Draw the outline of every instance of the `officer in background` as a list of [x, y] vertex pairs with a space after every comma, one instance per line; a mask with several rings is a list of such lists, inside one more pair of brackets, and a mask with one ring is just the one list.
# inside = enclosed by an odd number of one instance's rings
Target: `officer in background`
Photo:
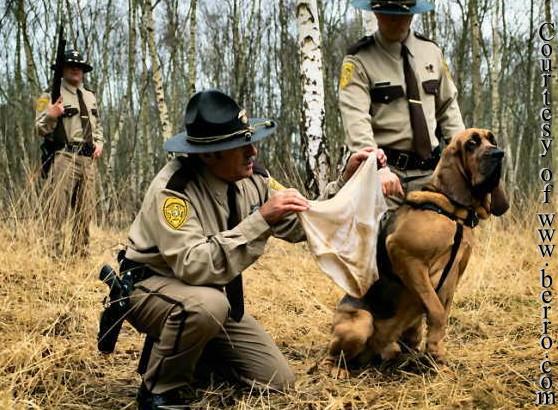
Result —
[[[429, 180], [440, 157], [440, 140], [447, 142], [464, 126], [457, 100], [457, 92], [441, 50], [434, 42], [410, 30], [413, 14], [432, 11], [433, 5], [423, 0], [352, 0], [353, 7], [374, 12], [377, 18], [379, 28], [373, 35], [365, 37], [350, 48], [343, 61], [339, 85], [339, 106], [346, 135], [346, 142], [352, 152], [370, 146], [382, 148], [387, 156], [389, 168], [380, 172], [391, 171], [397, 175], [405, 193], [422, 188]], [[403, 202], [400, 197], [392, 196], [388, 198], [389, 209], [395, 209]]]
[[[284, 188], [255, 163], [257, 150], [254, 144], [273, 134], [277, 125], [271, 120], [249, 119], [233, 99], [217, 90], [197, 92], [188, 102], [185, 118], [185, 131], [165, 142], [165, 151], [189, 154], [172, 159], [156, 176], [148, 189], [140, 210], [129, 231], [129, 244], [120, 267], [121, 273], [133, 275], [134, 289], [130, 297], [130, 308], [127, 319], [138, 331], [148, 334], [139, 366], [142, 382], [138, 395], [139, 409], [154, 409], [181, 404], [180, 389], [189, 385], [201, 375], [217, 369], [228, 379], [268, 387], [273, 390], [283, 390], [294, 383], [294, 376], [285, 358], [260, 324], [244, 310], [242, 271], [251, 265], [263, 254], [266, 242], [272, 236], [292, 242], [305, 240], [305, 234], [295, 214], [308, 208], [307, 200], [296, 190]], [[334, 194], [366, 158], [374, 152], [370, 147], [352, 155], [342, 176], [326, 188], [326, 196]], [[374, 153], [382, 164], [383, 154]]]
[[[83, 86], [84, 73], [91, 72], [92, 68], [77, 50], [67, 50], [64, 55], [63, 74], [59, 100], [52, 104], [48, 93], [44, 93], [36, 102], [36, 115], [35, 126], [39, 136], [49, 140], [55, 137], [61, 141], [65, 141], [65, 145], [51, 155], [52, 164], [48, 173], [45, 193], [49, 194], [46, 221], [49, 231], [54, 232], [54, 251], [56, 256], [63, 256], [67, 245], [72, 256], [78, 254], [84, 256], [88, 254], [89, 232], [89, 225], [93, 216], [96, 199], [94, 194], [96, 171], [94, 160], [101, 156], [103, 149], [103, 133], [95, 94]], [[70, 229], [69, 244], [64, 245], [66, 229]]]

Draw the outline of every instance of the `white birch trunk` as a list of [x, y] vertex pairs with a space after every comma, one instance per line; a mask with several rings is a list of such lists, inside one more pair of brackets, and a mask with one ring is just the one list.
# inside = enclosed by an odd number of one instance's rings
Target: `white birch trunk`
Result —
[[301, 125], [301, 134], [306, 157], [306, 166], [308, 174], [307, 187], [309, 191], [318, 194], [323, 191], [328, 179], [329, 171], [329, 157], [326, 149], [324, 127], [325, 106], [324, 95], [324, 87], [322, 67], [321, 40], [316, 0], [297, 0], [297, 14], [299, 34], [299, 43], [301, 58], [301, 76], [303, 91], [303, 99]]
[[155, 30], [153, 17], [152, 15], [151, 0], [147, 0], [144, 6], [144, 21], [151, 64], [154, 85], [161, 126], [163, 139], [166, 140], [172, 136], [172, 132], [169, 117], [168, 109], [165, 101], [164, 88], [159, 59], [156, 48], [155, 41]]
[[373, 12], [369, 11], [362, 11], [362, 19], [364, 28], [364, 32], [366, 36], [369, 36], [373, 34], [378, 29], [378, 25], [376, 17]]

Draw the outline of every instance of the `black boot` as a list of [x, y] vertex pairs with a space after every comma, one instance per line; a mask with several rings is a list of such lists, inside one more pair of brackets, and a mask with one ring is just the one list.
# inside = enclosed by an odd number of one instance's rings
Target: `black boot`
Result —
[[138, 404], [138, 410], [186, 410], [190, 408], [184, 399], [181, 398], [178, 390], [172, 390], [168, 392], [157, 394], [152, 393], [147, 390], [146, 386], [142, 383], [138, 391], [136, 399]]

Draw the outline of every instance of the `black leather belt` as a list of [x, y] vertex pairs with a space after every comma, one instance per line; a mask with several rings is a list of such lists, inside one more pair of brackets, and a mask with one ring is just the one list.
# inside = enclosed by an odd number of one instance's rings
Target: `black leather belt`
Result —
[[385, 153], [387, 157], [387, 163], [392, 166], [402, 171], [411, 170], [433, 170], [439, 162], [441, 151], [440, 147], [437, 147], [433, 150], [430, 158], [426, 160], [419, 158], [414, 152], [402, 151], [394, 149], [381, 147], [381, 148]]
[[121, 276], [123, 281], [127, 281], [134, 285], [139, 282], [144, 280], [150, 277], [158, 274], [158, 273], [150, 269], [147, 265], [136, 262], [127, 258], [123, 257], [120, 263], [120, 270]]
[[66, 152], [75, 153], [82, 156], [90, 157], [93, 155], [94, 149], [94, 145], [91, 143], [70, 143], [66, 145], [64, 149]]

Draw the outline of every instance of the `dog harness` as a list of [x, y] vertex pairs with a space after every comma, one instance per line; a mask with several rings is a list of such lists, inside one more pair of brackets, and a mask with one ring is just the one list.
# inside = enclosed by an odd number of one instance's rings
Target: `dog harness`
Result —
[[[472, 228], [477, 226], [479, 222], [479, 217], [476, 210], [470, 209], [466, 210], [460, 209], [457, 211], [454, 206], [445, 195], [438, 193], [424, 191], [420, 192], [414, 192], [410, 193], [405, 202], [415, 209], [435, 212], [446, 217], [455, 222], [456, 226], [456, 230], [454, 235], [453, 242], [448, 262], [445, 266], [438, 284], [435, 290], [437, 294], [443, 286], [455, 262], [463, 237], [463, 225]], [[448, 204], [453, 207], [453, 211], [448, 210]], [[466, 211], [465, 215], [458, 211]]]

